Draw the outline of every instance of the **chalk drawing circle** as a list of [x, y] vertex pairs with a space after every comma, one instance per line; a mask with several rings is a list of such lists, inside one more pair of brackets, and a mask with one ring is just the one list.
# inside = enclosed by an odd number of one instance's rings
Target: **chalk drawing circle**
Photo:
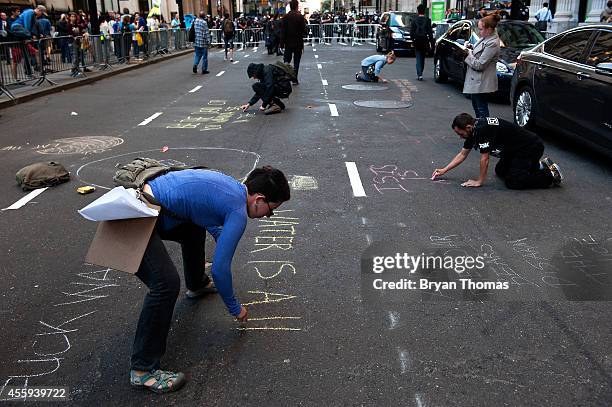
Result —
[[349, 85], [343, 85], [342, 88], [345, 89], [349, 90], [366, 91], [371, 91], [386, 90], [389, 88], [385, 86], [370, 85], [360, 84], [351, 84]]
[[57, 155], [66, 154], [86, 154], [101, 153], [107, 151], [112, 148], [121, 145], [124, 141], [122, 138], [110, 136], [86, 136], [82, 137], [65, 138], [53, 140], [48, 146], [35, 150], [38, 154], [53, 154]]
[[413, 104], [411, 102], [407, 102], [388, 100], [378, 100], [364, 101], [360, 100], [353, 103], [356, 105], [362, 107], [372, 108], [389, 109], [394, 109], [407, 108], [412, 107]]
[[[130, 152], [92, 161], [84, 164], [78, 168], [75, 174], [77, 178], [83, 183], [89, 185], [102, 189], [108, 190], [112, 189], [115, 185], [109, 186], [99, 185], [81, 176], [81, 173], [89, 167], [102, 162], [130, 156], [120, 164], [124, 164], [137, 157], [142, 157], [144, 153], [157, 153], [155, 154], [146, 154], [150, 157], [162, 161], [172, 161], [167, 165], [205, 165], [212, 170], [216, 169], [205, 162], [191, 162], [187, 163], [173, 159], [167, 160], [162, 158], [169, 153], [161, 153], [159, 148], [158, 149], [145, 150]], [[210, 150], [215, 156], [219, 156], [223, 151], [235, 153], [239, 153], [246, 156], [251, 156], [253, 160], [252, 166], [248, 167], [247, 173], [242, 173], [234, 178], [244, 181], [250, 172], [256, 168], [261, 158], [259, 154], [252, 152], [239, 149], [216, 147], [171, 147], [168, 152], [181, 151], [189, 152], [201, 150]], [[113, 165], [112, 173], [106, 174], [109, 184], [112, 184], [112, 177], [116, 169]], [[99, 176], [102, 171], [98, 168], [94, 170]]]

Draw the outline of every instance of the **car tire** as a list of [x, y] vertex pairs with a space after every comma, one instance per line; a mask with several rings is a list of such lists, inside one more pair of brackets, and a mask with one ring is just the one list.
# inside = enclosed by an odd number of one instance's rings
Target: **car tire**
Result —
[[519, 126], [524, 128], [534, 130], [536, 123], [536, 104], [533, 90], [528, 86], [523, 86], [515, 93], [515, 97], [513, 103], [513, 114], [514, 122]]
[[442, 65], [439, 58], [434, 58], [434, 78], [435, 82], [440, 83], [444, 83], [448, 80], [448, 76], [444, 70], [443, 71]]

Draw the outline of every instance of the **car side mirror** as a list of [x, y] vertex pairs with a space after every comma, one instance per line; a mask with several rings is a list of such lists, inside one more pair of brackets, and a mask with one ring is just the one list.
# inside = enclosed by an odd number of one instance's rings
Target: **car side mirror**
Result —
[[596, 72], [600, 73], [611, 74], [612, 74], [612, 63], [600, 63], [596, 65]]
[[436, 25], [438, 24], [434, 23], [431, 25], [432, 29], [434, 29], [438, 26]]

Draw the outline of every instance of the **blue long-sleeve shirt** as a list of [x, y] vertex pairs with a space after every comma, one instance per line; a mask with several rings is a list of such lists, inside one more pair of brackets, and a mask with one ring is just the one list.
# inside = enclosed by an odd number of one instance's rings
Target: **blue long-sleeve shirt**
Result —
[[[241, 308], [240, 302], [235, 298], [232, 285], [231, 262], [237, 246], [245, 229], [248, 216], [246, 207], [247, 197], [247, 190], [245, 186], [231, 177], [218, 172], [207, 170], [182, 170], [168, 173], [148, 182], [156, 199], [166, 208], [182, 218], [187, 219], [199, 226], [206, 228], [216, 241], [216, 246], [211, 274], [218, 291], [231, 314], [235, 316], [239, 315]], [[170, 216], [162, 215], [158, 221], [162, 230], [167, 230], [179, 225], [182, 221]]]
[[381, 70], [387, 62], [387, 57], [383, 55], [373, 55], [366, 58], [361, 61], [361, 66], [366, 66], [366, 67], [374, 64], [375, 66], [375, 73], [374, 71], [375, 77], [379, 75]]

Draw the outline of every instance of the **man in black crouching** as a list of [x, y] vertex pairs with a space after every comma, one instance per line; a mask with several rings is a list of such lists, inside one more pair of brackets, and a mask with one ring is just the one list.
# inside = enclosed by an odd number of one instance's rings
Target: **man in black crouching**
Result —
[[255, 93], [248, 103], [241, 106], [242, 110], [246, 112], [249, 108], [255, 104], [261, 99], [262, 103], [260, 110], [263, 110], [266, 115], [278, 113], [285, 109], [285, 104], [280, 100], [289, 96], [292, 91], [291, 82], [291, 70], [294, 68], [278, 62], [274, 65], [269, 65], [250, 63], [247, 69], [248, 77], [259, 81], [251, 86]]
[[462, 150], [443, 168], [435, 169], [431, 180], [446, 173], [461, 164], [467, 157], [472, 148], [480, 151], [480, 170], [478, 179], [471, 179], [461, 184], [465, 187], [479, 187], [483, 185], [486, 179], [490, 155], [500, 159], [495, 168], [496, 174], [503, 179], [508, 188], [513, 189], [547, 188], [552, 185], [559, 185], [563, 179], [559, 166], [547, 157], [542, 158], [544, 146], [541, 140], [534, 134], [510, 122], [494, 117], [488, 117], [476, 119], [464, 112], [455, 117], [452, 124], [452, 129], [465, 141]]

